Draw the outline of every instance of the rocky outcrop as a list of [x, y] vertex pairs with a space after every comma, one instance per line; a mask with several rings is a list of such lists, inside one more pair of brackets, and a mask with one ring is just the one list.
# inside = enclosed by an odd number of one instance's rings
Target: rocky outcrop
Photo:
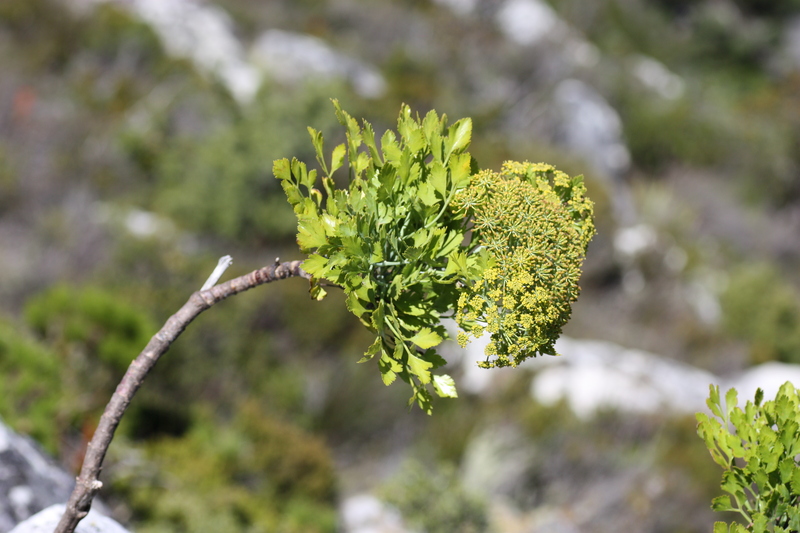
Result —
[[380, 97], [385, 91], [386, 83], [378, 70], [367, 64], [337, 51], [319, 37], [278, 30], [267, 30], [257, 39], [249, 53], [237, 35], [234, 23], [225, 10], [211, 2], [200, 0], [82, 0], [75, 2], [89, 8], [98, 3], [113, 3], [127, 10], [150, 26], [159, 38], [165, 50], [170, 56], [188, 59], [198, 71], [220, 81], [238, 102], [246, 104], [253, 100], [265, 76], [282, 82], [294, 84], [312, 78], [335, 78], [347, 80], [358, 94], [366, 98]]
[[0, 532], [7, 532], [16, 524], [28, 518], [45, 507], [67, 500], [74, 484], [74, 478], [60, 468], [31, 440], [15, 433], [0, 421]]

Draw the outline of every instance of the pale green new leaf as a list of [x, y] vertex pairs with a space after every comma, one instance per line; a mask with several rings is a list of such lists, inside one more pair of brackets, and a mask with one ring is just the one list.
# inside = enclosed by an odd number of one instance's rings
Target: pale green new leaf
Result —
[[433, 375], [433, 385], [436, 392], [441, 397], [457, 398], [458, 397], [454, 380], [449, 375], [443, 374], [445, 375]]

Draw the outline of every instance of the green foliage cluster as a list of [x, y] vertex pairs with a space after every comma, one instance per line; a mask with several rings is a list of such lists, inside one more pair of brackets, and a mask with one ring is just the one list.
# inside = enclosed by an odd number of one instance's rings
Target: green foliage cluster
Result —
[[145, 533], [168, 532], [202, 532], [239, 531], [253, 533], [281, 532], [286, 533], [334, 533], [337, 523], [335, 505], [336, 490], [333, 463], [328, 450], [322, 441], [291, 425], [270, 417], [253, 403], [241, 405], [233, 422], [222, 424], [202, 418], [187, 435], [180, 438], [166, 437], [147, 443], [144, 463], [117, 465], [114, 477], [114, 490], [132, 505], [138, 531]]
[[294, 153], [300, 160], [311, 159], [314, 153], [308, 148], [305, 136], [290, 133], [302, 130], [306, 124], [317, 124], [326, 132], [334, 127], [335, 119], [328, 112], [328, 100], [319, 89], [288, 90], [272, 86], [264, 87], [247, 111], [220, 109], [211, 117], [218, 123], [223, 116], [223, 123], [208, 128], [199, 135], [194, 131], [166, 137], [163, 143], [153, 143], [152, 131], [142, 137], [130, 132], [125, 141], [129, 150], [137, 152], [144, 169], [155, 183], [151, 201], [155, 210], [168, 215], [188, 229], [249, 243], [270, 239], [276, 240], [291, 234], [294, 228], [293, 216], [273, 181], [269, 180], [272, 160], [286, 153]]
[[124, 372], [137, 353], [145, 346], [156, 329], [155, 325], [148, 315], [122, 302], [111, 293], [96, 287], [78, 287], [59, 285], [48, 289], [30, 299], [25, 306], [25, 320], [36, 333], [59, 351], [64, 358], [74, 363], [76, 358], [89, 360], [89, 365], [104, 364], [119, 372]]
[[[441, 397], [456, 397], [455, 384], [450, 376], [431, 373], [446, 363], [433, 349], [447, 336], [440, 319], [453, 317], [468, 331], [476, 335], [480, 323], [493, 334], [494, 348], [487, 352], [487, 366], [514, 364], [541, 351], [550, 352], [577, 292], [577, 272], [592, 234], [591, 203], [585, 199], [581, 178], [570, 179], [546, 165], [507, 164], [502, 175], [478, 172], [477, 164], [467, 151], [473, 129], [470, 119], [461, 119], [450, 126], [432, 110], [423, 118], [413, 117], [409, 106], [402, 106], [396, 127], [400, 137], [388, 129], [377, 147], [374, 129], [366, 120], [362, 127], [334, 101], [337, 118], [347, 131], [347, 143], [334, 147], [329, 165], [323, 153], [323, 134], [309, 127], [322, 175], [322, 191], [316, 188], [317, 172], [296, 159], [275, 161], [274, 170], [298, 219], [298, 245], [311, 256], [302, 265], [312, 276], [312, 296], [324, 298], [323, 281], [344, 288], [347, 306], [376, 337], [362, 361], [376, 357], [386, 385], [399, 377], [413, 388], [411, 400], [430, 413], [432, 400], [428, 385]], [[494, 203], [506, 195], [526, 196], [513, 204], [523, 210], [519, 213], [497, 212]], [[349, 184], [347, 189], [338, 189], [332, 175], [344, 165], [345, 157], [349, 160]], [[456, 313], [461, 292], [471, 288], [471, 298], [460, 306], [463, 312]], [[532, 333], [537, 336], [531, 343], [520, 340]], [[517, 296], [525, 312], [516, 314]], [[479, 298], [489, 298], [485, 305], [477, 303]], [[522, 302], [523, 293], [532, 293]]]
[[19, 326], [0, 319], [0, 414], [6, 423], [17, 430], [33, 437], [51, 453], [57, 452], [59, 442], [57, 428], [62, 396], [61, 383], [61, 369], [55, 354], [37, 340], [21, 331]]
[[443, 466], [429, 468], [416, 461], [409, 461], [403, 465], [398, 473], [381, 490], [381, 494], [387, 503], [395, 506], [401, 513], [405, 521], [414, 529], [428, 533], [482, 533], [488, 531], [489, 527], [486, 503], [478, 497], [466, 491], [461, 485], [457, 471], [453, 467]]
[[31, 298], [25, 308], [25, 318], [31, 334], [25, 334], [25, 329], [0, 321], [0, 414], [17, 430], [33, 436], [53, 454], [62, 455], [69, 451], [63, 446], [68, 435], [81, 433], [86, 425], [91, 427], [131, 360], [144, 346], [156, 328], [146, 314], [120, 301], [110, 293], [98, 288], [88, 287], [79, 288], [62, 285], [51, 288]]
[[756, 363], [774, 360], [792, 363], [800, 362], [800, 295], [793, 285], [786, 281], [778, 269], [766, 264], [758, 264], [743, 267], [733, 272], [728, 285], [721, 298], [724, 326], [731, 334], [750, 342], [751, 359]]
[[714, 498], [712, 509], [719, 511], [735, 511], [745, 518], [746, 526], [716, 522], [714, 533], [774, 532], [786, 533], [800, 530], [800, 408], [800, 394], [789, 381], [779, 389], [776, 399], [762, 403], [763, 391], [759, 388], [753, 401], [748, 401], [744, 409], [737, 406], [737, 390], [731, 389], [726, 393], [723, 404], [718, 386], [711, 385], [707, 404], [713, 416], [697, 413], [698, 434], [704, 439], [714, 461], [723, 468], [722, 489], [730, 495]]

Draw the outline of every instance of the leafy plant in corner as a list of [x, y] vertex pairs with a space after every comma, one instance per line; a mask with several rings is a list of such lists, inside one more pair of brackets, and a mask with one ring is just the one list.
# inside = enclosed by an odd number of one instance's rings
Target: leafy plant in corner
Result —
[[724, 469], [721, 488], [729, 494], [713, 499], [712, 508], [717, 511], [733, 511], [744, 517], [745, 524], [716, 522], [713, 533], [784, 533], [800, 531], [800, 465], [797, 460], [800, 455], [800, 394], [789, 381], [780, 387], [775, 399], [762, 403], [764, 392], [758, 388], [754, 401], [748, 401], [743, 409], [737, 406], [737, 390], [729, 389], [722, 403], [719, 386], [711, 385], [707, 404], [712, 414], [697, 413], [698, 434], [704, 439], [714, 461]]

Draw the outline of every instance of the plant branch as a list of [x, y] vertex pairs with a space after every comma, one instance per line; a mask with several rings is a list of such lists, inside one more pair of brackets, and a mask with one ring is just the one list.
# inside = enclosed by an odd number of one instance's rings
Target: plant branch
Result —
[[302, 261], [280, 262], [276, 259], [275, 263], [215, 286], [195, 292], [181, 308], [169, 318], [159, 332], [154, 335], [141, 353], [132, 362], [113, 395], [100, 419], [97, 429], [88, 445], [81, 470], [63, 515], [54, 533], [73, 533], [78, 523], [88, 514], [93, 498], [102, 486], [99, 477], [106, 453], [121, 419], [135, 394], [152, 368], [173, 342], [198, 315], [215, 304], [229, 297], [262, 284], [291, 277], [311, 278], [301, 267]]

